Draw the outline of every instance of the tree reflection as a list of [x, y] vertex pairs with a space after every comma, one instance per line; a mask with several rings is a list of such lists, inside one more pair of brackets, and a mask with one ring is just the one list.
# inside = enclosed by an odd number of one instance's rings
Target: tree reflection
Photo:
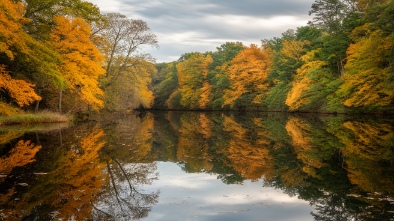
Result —
[[[56, 218], [66, 220], [80, 220], [90, 215], [91, 209], [90, 202], [98, 192], [105, 179], [102, 173], [102, 164], [97, 156], [104, 143], [100, 140], [104, 135], [102, 130], [98, 128], [94, 128], [90, 133], [80, 139], [75, 140], [73, 136], [69, 136], [62, 138], [57, 138], [68, 144], [73, 143], [70, 149], [62, 148], [57, 148], [46, 143], [42, 142], [40, 146], [36, 146], [30, 142], [19, 141], [16, 148], [11, 151], [11, 155], [20, 159], [16, 161], [8, 159], [7, 162], [28, 162], [30, 166], [25, 168], [19, 163], [15, 164], [18, 168], [18, 171], [12, 170], [17, 174], [9, 177], [0, 185], [3, 191], [8, 191], [3, 199], [3, 213], [7, 220], [19, 220], [23, 219], [32, 220], [40, 219], [49, 220]], [[21, 184], [17, 185], [8, 186], [12, 181]], [[58, 145], [53, 139], [51, 144]], [[54, 147], [54, 151], [47, 151]], [[38, 150], [45, 149], [44, 153]], [[45, 154], [43, 158], [39, 155]], [[13, 154], [14, 150], [17, 154]], [[30, 150], [27, 152], [23, 150]]]
[[[266, 138], [265, 131], [258, 127], [259, 121], [258, 117], [249, 122], [248, 128], [242, 126], [229, 117], [225, 117], [223, 124], [223, 130], [229, 134], [231, 138], [230, 138], [228, 147], [222, 150], [229, 159], [228, 163], [237, 170], [237, 172], [245, 178], [253, 181], [257, 181], [264, 176], [268, 179], [272, 178], [273, 174], [272, 166], [272, 157], [269, 152], [269, 142]], [[253, 128], [255, 134], [251, 134], [249, 128]]]
[[146, 193], [137, 187], [143, 183], [138, 182], [141, 181], [148, 185], [157, 177], [147, 177], [147, 175], [154, 173], [156, 169], [155, 164], [131, 164], [124, 166], [116, 163], [111, 165], [108, 161], [107, 167], [107, 171], [109, 175], [110, 181], [105, 187], [102, 194], [100, 195], [99, 200], [94, 203], [95, 212], [92, 216], [94, 220], [100, 220], [105, 217], [109, 219], [121, 220], [140, 219], [148, 216], [149, 212], [151, 211], [152, 205], [156, 204], [159, 195], [159, 191], [148, 193]]
[[151, 146], [153, 122], [153, 115], [147, 115], [141, 118], [134, 116], [130, 116], [106, 127], [107, 139], [108, 143], [102, 151], [102, 158], [106, 159], [106, 170], [109, 180], [105, 185], [96, 201], [92, 203], [94, 207], [94, 211], [92, 216], [93, 220], [121, 220], [140, 219], [147, 217], [153, 205], [158, 202], [159, 191], [147, 192], [141, 190], [140, 185], [150, 185], [157, 177], [156, 171], [157, 167], [151, 155]]
[[394, 129], [392, 120], [354, 120], [344, 116], [318, 116], [261, 114], [206, 112], [162, 112], [158, 114], [148, 113], [124, 116], [114, 121], [102, 122], [98, 125], [83, 125], [53, 133], [35, 139], [35, 134], [18, 140], [19, 133], [3, 133], [0, 137], [1, 152], [0, 163], [0, 200], [3, 216], [10, 220], [58, 219], [69, 220], [137, 220], [146, 218], [159, 199], [159, 191], [148, 188], [158, 178], [156, 161], [171, 161], [176, 163], [187, 173], [201, 172], [216, 175], [218, 179], [227, 184], [241, 183], [245, 180], [262, 181], [262, 185], [278, 188], [290, 195], [309, 201], [315, 209], [311, 215], [317, 220], [390, 220], [394, 211], [394, 148]]
[[7, 175], [16, 167], [21, 167], [27, 165], [27, 164], [35, 161], [34, 157], [35, 157], [36, 153], [43, 147], [39, 145], [36, 145], [29, 140], [28, 141], [20, 140], [15, 146], [9, 153], [8, 156], [7, 156], [0, 158], [0, 174], [3, 175]]

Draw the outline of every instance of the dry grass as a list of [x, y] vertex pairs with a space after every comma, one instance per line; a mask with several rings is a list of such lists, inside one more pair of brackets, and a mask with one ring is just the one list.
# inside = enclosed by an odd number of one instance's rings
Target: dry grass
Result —
[[44, 111], [46, 112], [34, 113], [30, 113], [18, 114], [10, 116], [0, 116], [0, 125], [24, 124], [28, 124], [47, 123], [51, 123], [66, 122], [70, 121], [69, 117], [65, 115], [63, 115], [59, 113], [50, 112]]

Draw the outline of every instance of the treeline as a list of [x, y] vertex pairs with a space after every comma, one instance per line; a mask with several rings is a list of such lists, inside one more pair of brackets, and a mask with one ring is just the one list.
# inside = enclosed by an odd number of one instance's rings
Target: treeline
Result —
[[0, 115], [12, 115], [23, 110], [34, 110], [46, 109], [63, 112], [73, 112], [104, 109], [112, 111], [141, 107], [150, 108], [153, 102], [153, 93], [149, 88], [151, 77], [156, 71], [150, 56], [137, 51], [141, 45], [157, 46], [157, 39], [144, 21], [129, 19], [118, 13], [101, 14], [97, 6], [82, 0], [0, 0]]
[[227, 42], [219, 47], [213, 52], [184, 54], [178, 61], [156, 65], [159, 72], [153, 82], [155, 94], [154, 109], [194, 109], [219, 110], [223, 109], [315, 112], [371, 112], [394, 113], [394, 74], [393, 70], [394, 52], [394, 0], [316, 0], [309, 13], [314, 19], [306, 26], [284, 32], [281, 37], [262, 40], [262, 46], [252, 45], [246, 46], [239, 42]]
[[82, 0], [0, 0], [0, 115], [12, 115], [23, 110], [35, 110], [48, 109], [62, 112], [95, 111], [103, 109], [110, 111], [121, 111], [139, 108], [172, 109], [301, 111], [328, 112], [371, 112], [394, 113], [394, 78], [393, 71], [394, 49], [394, 2], [390, 0], [316, 0], [310, 12], [314, 19], [306, 26], [284, 32], [281, 37], [262, 40], [262, 46], [252, 45], [246, 46], [239, 42], [227, 42], [213, 52], [184, 54], [177, 62], [154, 64], [154, 59], [140, 51], [141, 45], [157, 46], [157, 39], [144, 21], [130, 19], [118, 13], [101, 14], [97, 6]]

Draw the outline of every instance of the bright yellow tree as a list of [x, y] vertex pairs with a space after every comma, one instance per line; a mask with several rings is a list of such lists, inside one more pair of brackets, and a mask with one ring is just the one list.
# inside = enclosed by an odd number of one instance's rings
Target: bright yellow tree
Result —
[[104, 92], [99, 88], [98, 77], [104, 75], [105, 71], [102, 66], [103, 57], [91, 41], [90, 38], [91, 31], [88, 24], [83, 19], [79, 18], [73, 19], [72, 20], [60, 16], [53, 19], [57, 24], [51, 34], [51, 38], [56, 51], [61, 55], [62, 63], [60, 69], [64, 77], [66, 86], [74, 93], [78, 95], [83, 101], [95, 109], [98, 110], [104, 106], [104, 103], [101, 97], [103, 96]]

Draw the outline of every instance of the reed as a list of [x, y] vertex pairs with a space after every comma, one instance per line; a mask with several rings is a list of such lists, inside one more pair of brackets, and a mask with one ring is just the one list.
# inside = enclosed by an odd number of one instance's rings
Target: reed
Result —
[[67, 122], [71, 119], [67, 116], [59, 113], [44, 111], [46, 112], [32, 113], [28, 113], [18, 114], [10, 116], [0, 116], [0, 125], [25, 124], [29, 124], [48, 123]]

